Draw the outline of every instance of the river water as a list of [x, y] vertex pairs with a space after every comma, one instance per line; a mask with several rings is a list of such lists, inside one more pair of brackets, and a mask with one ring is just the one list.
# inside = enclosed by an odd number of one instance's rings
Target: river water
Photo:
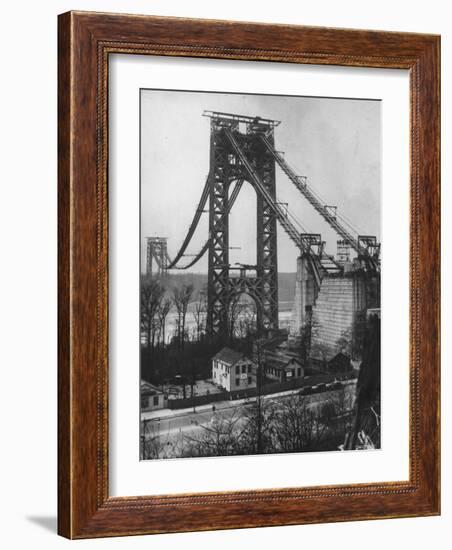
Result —
[[[171, 340], [176, 333], [177, 317], [177, 311], [173, 308], [169, 313], [166, 319], [165, 328], [165, 339], [168, 344]], [[289, 328], [291, 317], [291, 310], [288, 308], [289, 302], [280, 302], [279, 307], [279, 328], [283, 329], [285, 328]], [[190, 304], [188, 310], [186, 318], [186, 329], [191, 339], [196, 339], [196, 322], [193, 314], [194, 308], [194, 304]]]

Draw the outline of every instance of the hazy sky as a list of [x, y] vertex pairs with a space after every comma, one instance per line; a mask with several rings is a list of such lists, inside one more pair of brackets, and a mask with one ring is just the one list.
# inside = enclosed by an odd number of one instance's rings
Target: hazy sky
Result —
[[[307, 176], [309, 185], [330, 205], [337, 205], [339, 211], [349, 219], [361, 234], [380, 236], [380, 101], [342, 99], [149, 90], [141, 90], [141, 200], [142, 270], [145, 264], [145, 241], [148, 236], [167, 237], [169, 254], [173, 258], [183, 241], [197, 206], [209, 169], [210, 119], [202, 116], [204, 110], [220, 111], [280, 120], [281, 124], [275, 130], [275, 148], [285, 152], [285, 158], [298, 174]], [[230, 262], [256, 263], [256, 195], [251, 185], [245, 182], [230, 215], [230, 245], [242, 250], [230, 250]], [[289, 203], [289, 209], [310, 232], [321, 233], [329, 253], [335, 253], [338, 237], [277, 166], [276, 173], [277, 200]], [[278, 225], [278, 267], [280, 272], [295, 272], [297, 249]], [[208, 238], [208, 214], [203, 214], [187, 253], [196, 254]], [[207, 272], [207, 253], [190, 271]]]

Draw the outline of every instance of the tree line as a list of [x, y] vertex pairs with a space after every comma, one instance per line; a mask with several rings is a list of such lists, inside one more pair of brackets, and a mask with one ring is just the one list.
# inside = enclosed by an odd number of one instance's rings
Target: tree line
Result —
[[[163, 284], [163, 280], [157, 277], [147, 276], [142, 276], [141, 283], [141, 297], [140, 312], [142, 341], [148, 350], [167, 347], [168, 340], [175, 342], [178, 350], [183, 350], [187, 341], [194, 340], [200, 342], [206, 333], [207, 307], [207, 292], [206, 288], [197, 291], [192, 283], [186, 283], [168, 288]], [[228, 336], [230, 341], [246, 338], [256, 327], [257, 310], [254, 302], [243, 300], [242, 295], [236, 295], [231, 299], [228, 310]], [[172, 338], [167, 339], [167, 317], [172, 310], [176, 312]], [[187, 330], [189, 312], [194, 324], [194, 328], [191, 333]], [[189, 311], [189, 304], [193, 304], [190, 312]]]
[[[190, 284], [184, 284], [167, 289], [160, 278], [149, 276], [142, 276], [141, 282], [140, 305], [140, 317], [142, 341], [148, 350], [155, 348], [164, 348], [167, 344], [167, 318], [172, 309], [176, 311], [175, 329], [173, 337], [176, 342], [178, 349], [183, 349], [188, 336], [186, 328], [188, 308], [194, 293], [194, 286]], [[195, 311], [194, 318], [197, 325], [197, 333], [199, 337], [205, 329], [204, 300], [204, 294], [200, 291]]]
[[335, 450], [342, 444], [351, 428], [351, 419], [352, 399], [345, 389], [333, 394], [323, 403], [316, 406], [305, 397], [296, 394], [277, 400], [259, 398], [252, 402], [235, 408], [230, 416], [215, 412], [210, 423], [199, 427], [193, 434], [180, 434], [170, 439], [160, 433], [152, 423], [142, 424], [142, 455], [143, 459], [163, 458], [244, 455]]

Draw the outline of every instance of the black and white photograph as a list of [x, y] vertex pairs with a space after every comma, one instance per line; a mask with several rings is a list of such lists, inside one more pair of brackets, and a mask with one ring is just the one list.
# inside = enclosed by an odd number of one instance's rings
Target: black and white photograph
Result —
[[452, 184], [452, 111], [448, 94], [452, 83], [452, 20], [448, 2], [340, 1], [294, 2], [93, 0], [30, 2], [3, 3], [3, 82], [0, 91], [2, 143], [2, 186], [1, 365], [2, 473], [1, 486], [2, 547], [6, 550], [122, 550], [221, 550], [338, 549], [389, 550], [402, 544], [411, 550], [448, 549], [452, 544], [452, 398], [452, 284]]
[[147, 89], [140, 89], [140, 263], [140, 407], [139, 452], [141, 460], [380, 449], [382, 423], [380, 406], [381, 148], [381, 101], [373, 98], [337, 98]]

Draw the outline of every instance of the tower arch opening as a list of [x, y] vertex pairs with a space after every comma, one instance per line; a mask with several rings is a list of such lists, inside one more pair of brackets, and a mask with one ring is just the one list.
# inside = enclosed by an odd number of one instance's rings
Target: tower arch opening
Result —
[[243, 340], [252, 335], [258, 333], [258, 320], [260, 316], [260, 306], [258, 298], [247, 290], [243, 290], [232, 294], [228, 306], [228, 335], [230, 340]]
[[[232, 267], [239, 264], [257, 265], [257, 195], [254, 186], [245, 180], [231, 210], [229, 216], [229, 262]], [[234, 185], [231, 185], [229, 194], [230, 196]]]

